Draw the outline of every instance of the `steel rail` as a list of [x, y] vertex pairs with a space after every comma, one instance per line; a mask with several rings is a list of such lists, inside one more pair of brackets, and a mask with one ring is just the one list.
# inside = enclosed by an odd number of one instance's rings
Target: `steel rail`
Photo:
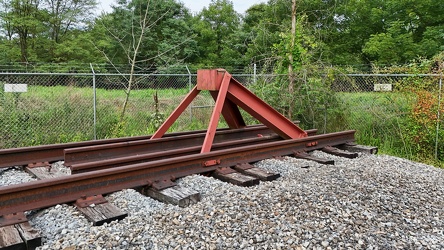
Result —
[[[183, 148], [179, 143], [177, 148], [158, 151], [149, 151], [148, 149], [143, 153], [138, 152], [136, 154], [132, 151], [128, 150], [128, 156], [124, 156], [106, 159], [101, 159], [70, 165], [71, 170], [71, 174], [75, 174], [92, 171], [134, 164], [145, 162], [158, 160], [175, 157], [184, 156], [192, 154], [196, 154], [200, 152], [202, 146], [192, 146]], [[241, 147], [275, 141], [284, 140], [276, 134], [267, 136], [227, 141], [218, 143], [214, 143], [212, 147], [212, 151], [222, 150], [234, 147]], [[317, 129], [310, 130], [306, 130], [306, 133], [312, 136], [317, 133]]]
[[0, 216], [31, 210], [74, 201], [82, 197], [86, 197], [118, 191], [123, 189], [151, 185], [156, 182], [167, 180], [171, 180], [193, 174], [205, 173], [215, 170], [219, 167], [229, 167], [241, 163], [254, 162], [274, 156], [290, 155], [297, 151], [303, 150], [307, 151], [319, 149], [328, 146], [336, 146], [354, 141], [355, 130], [313, 136], [297, 139], [291, 139], [217, 151], [172, 158], [145, 163], [136, 164], [74, 175], [36, 181], [4, 187], [0, 187]]
[[[0, 149], [0, 168], [22, 165], [26, 165], [30, 163], [47, 162], [52, 162], [59, 161], [64, 159], [64, 149], [73, 148], [119, 143], [143, 140], [147, 140], [151, 138], [151, 134], [146, 136], [140, 136], [120, 138], [98, 140], [79, 142], [46, 145], [16, 148], [4, 149]], [[180, 136], [184, 135], [201, 134], [206, 132], [206, 130], [201, 130], [197, 131], [193, 131], [169, 133], [163, 136], [167, 138]], [[266, 127], [263, 125], [255, 125], [249, 126], [246, 128], [253, 128]], [[218, 133], [229, 130], [227, 127], [222, 129], [218, 129]]]
[[[113, 158], [129, 156], [133, 155], [151, 153], [184, 148], [198, 145], [202, 146], [205, 136], [205, 132], [201, 133], [189, 134], [188, 135], [172, 136], [165, 138], [130, 141], [83, 147], [64, 149], [64, 156], [65, 166], [71, 166], [76, 164]], [[276, 134], [268, 128], [262, 125], [263, 126], [248, 127], [237, 129], [230, 129], [216, 132], [215, 141], [218, 142], [222, 142], [230, 140], [238, 140], [258, 137], [258, 134], [265, 136]]]
[[[45, 145], [25, 147], [5, 149], [0, 149], [0, 168], [22, 165], [26, 165], [30, 163], [45, 162], [51, 162], [63, 160], [64, 154], [64, 149], [106, 144], [150, 139], [151, 135], [147, 136], [140, 136], [120, 138], [78, 142]], [[203, 130], [201, 131], [194, 131], [166, 134], [165, 137], [174, 136], [178, 136], [186, 134], [206, 132]]]

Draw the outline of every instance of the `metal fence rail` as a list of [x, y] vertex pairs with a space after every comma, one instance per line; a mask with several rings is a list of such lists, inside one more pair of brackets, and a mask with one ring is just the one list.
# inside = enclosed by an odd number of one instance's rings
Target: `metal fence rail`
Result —
[[[93, 73], [0, 73], [0, 148], [7, 148], [127, 136], [133, 136], [153, 133], [161, 122], [180, 102], [196, 82], [196, 74], [136, 74], [132, 83], [130, 96], [124, 119], [120, 120], [128, 84], [129, 75]], [[379, 143], [383, 140], [383, 131], [398, 125], [400, 137], [403, 133], [400, 118], [409, 115], [413, 107], [418, 101], [409, 91], [409, 86], [432, 94], [428, 97], [433, 104], [430, 110], [417, 110], [434, 116], [434, 142], [436, 153], [442, 145], [442, 81], [442, 75], [436, 74], [413, 75], [405, 74], [355, 74], [328, 76], [316, 75], [317, 82], [308, 74], [298, 76], [295, 89], [290, 95], [285, 87], [274, 89], [283, 95], [274, 101], [265, 86], [275, 81], [287, 81], [287, 76], [259, 74], [233, 74], [234, 77], [247, 86], [286, 115], [287, 105], [279, 105], [287, 99], [297, 108], [290, 119], [301, 120], [304, 129], [317, 128], [324, 133], [347, 129], [357, 129], [359, 138], [360, 131], [382, 137], [374, 139]], [[205, 128], [211, 114], [211, 108], [214, 102], [210, 95], [199, 95], [188, 109], [188, 115], [179, 118], [172, 129], [179, 131]], [[334, 106], [329, 92], [319, 96], [319, 90], [315, 86], [320, 84], [327, 87], [335, 95]], [[26, 86], [26, 90], [17, 89]], [[262, 87], [256, 87], [262, 82]]]

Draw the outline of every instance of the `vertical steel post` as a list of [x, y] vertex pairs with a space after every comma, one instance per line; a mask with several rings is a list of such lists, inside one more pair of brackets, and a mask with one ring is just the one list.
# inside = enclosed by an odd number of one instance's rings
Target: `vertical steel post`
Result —
[[98, 139], [97, 138], [96, 131], [97, 124], [96, 117], [96, 83], [95, 79], [96, 77], [95, 72], [93, 68], [92, 63], [90, 63], [91, 71], [92, 69], [93, 83], [93, 126], [94, 140]]
[[257, 71], [257, 67], [255, 62], [254, 64], [253, 79], [254, 84], [256, 84], [257, 78], [257, 74], [256, 76]]

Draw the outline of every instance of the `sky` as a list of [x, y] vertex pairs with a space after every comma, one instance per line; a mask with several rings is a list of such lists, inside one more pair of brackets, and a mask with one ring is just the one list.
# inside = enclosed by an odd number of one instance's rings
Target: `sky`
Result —
[[[246, 10], [250, 7], [255, 4], [261, 3], [265, 3], [267, 1], [265, 0], [232, 0], [235, 11], [241, 14], [244, 14]], [[201, 11], [204, 7], [208, 7], [209, 3], [210, 5], [211, 0], [178, 0], [182, 2], [183, 2], [186, 7], [191, 10], [192, 13], [196, 13]], [[103, 10], [107, 12], [111, 10], [110, 5], [114, 4], [117, 0], [98, 0], [99, 3], [98, 6], [101, 10]]]

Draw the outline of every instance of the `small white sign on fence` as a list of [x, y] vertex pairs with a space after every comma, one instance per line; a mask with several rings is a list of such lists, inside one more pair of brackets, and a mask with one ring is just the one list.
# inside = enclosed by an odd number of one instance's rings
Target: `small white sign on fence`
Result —
[[4, 92], [27, 92], [27, 84], [5, 84], [4, 87]]
[[374, 84], [374, 91], [378, 92], [391, 91], [392, 91], [392, 84]]

